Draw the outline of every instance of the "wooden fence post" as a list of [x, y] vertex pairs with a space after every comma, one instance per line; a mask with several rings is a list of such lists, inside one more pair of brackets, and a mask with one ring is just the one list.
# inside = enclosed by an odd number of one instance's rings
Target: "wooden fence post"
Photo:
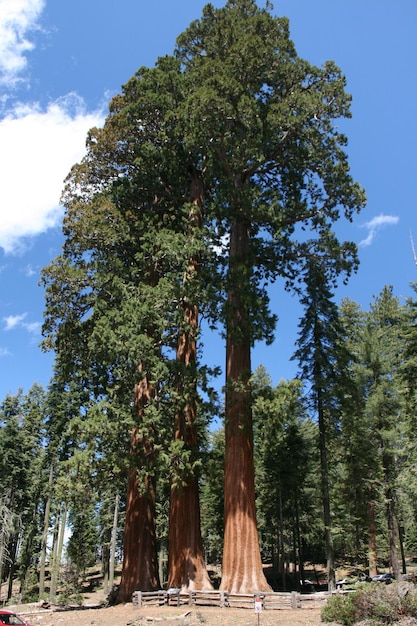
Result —
[[292, 609], [298, 609], [299, 607], [299, 601], [298, 596], [299, 596], [298, 592], [294, 591], [292, 591], [291, 594], [291, 605]]

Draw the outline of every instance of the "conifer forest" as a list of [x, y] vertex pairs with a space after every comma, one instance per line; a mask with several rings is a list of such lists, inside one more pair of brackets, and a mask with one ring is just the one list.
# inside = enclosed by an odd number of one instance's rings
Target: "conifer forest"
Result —
[[[300, 589], [307, 564], [321, 564], [330, 588], [335, 588], [337, 568], [345, 564], [372, 575], [387, 567], [398, 579], [417, 548], [417, 449], [416, 444], [417, 298], [401, 299], [389, 284], [363, 309], [348, 297], [337, 303], [336, 288], [358, 270], [360, 260], [355, 243], [339, 239], [340, 223], [353, 220], [366, 205], [365, 190], [351, 176], [346, 150], [347, 140], [337, 121], [349, 117], [351, 100], [342, 71], [331, 61], [318, 68], [299, 56], [290, 38], [288, 20], [250, 0], [227, 0], [223, 8], [205, 7], [201, 16], [178, 36], [173, 54], [156, 59], [153, 67], [140, 67], [110, 102], [104, 127], [89, 130], [85, 157], [70, 169], [62, 192], [64, 244], [61, 253], [43, 268], [41, 286], [45, 294], [42, 350], [54, 352], [54, 374], [47, 389], [39, 385], [2, 399], [0, 405], [0, 577], [9, 597], [17, 580], [23, 598], [41, 598], [74, 589], [92, 565], [99, 564], [110, 589], [118, 566], [121, 572], [116, 592], [118, 602], [128, 601], [135, 590], [150, 591], [164, 587], [191, 590], [223, 589], [235, 593]], [[298, 376], [274, 383], [265, 367], [252, 368], [251, 351], [259, 341], [272, 345], [280, 312], [271, 305], [270, 288], [278, 283], [303, 307], [293, 351]], [[204, 353], [211, 332], [221, 334], [225, 350], [209, 368]]]

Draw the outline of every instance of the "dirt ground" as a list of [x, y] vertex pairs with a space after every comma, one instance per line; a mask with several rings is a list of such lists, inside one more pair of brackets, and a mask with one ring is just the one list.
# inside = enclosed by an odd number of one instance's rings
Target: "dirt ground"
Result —
[[81, 608], [62, 610], [49, 608], [45, 609], [33, 604], [10, 607], [6, 608], [16, 612], [34, 626], [146, 626], [158, 625], [165, 626], [295, 626], [317, 626], [321, 624], [320, 609], [315, 608], [294, 610], [270, 610], [264, 611], [259, 615], [249, 609], [235, 609], [208, 607], [145, 607], [138, 609], [129, 604], [100, 608], [86, 606]]
[[108, 596], [100, 584], [82, 593], [82, 605], [65, 608], [59, 606], [39, 603], [8, 605], [4, 608], [17, 613], [33, 626], [159, 626], [321, 626], [320, 612], [321, 608], [313, 607], [295, 610], [285, 609], [266, 609], [258, 616], [253, 609], [222, 608], [199, 606], [145, 606], [138, 608], [131, 603], [107, 606]]

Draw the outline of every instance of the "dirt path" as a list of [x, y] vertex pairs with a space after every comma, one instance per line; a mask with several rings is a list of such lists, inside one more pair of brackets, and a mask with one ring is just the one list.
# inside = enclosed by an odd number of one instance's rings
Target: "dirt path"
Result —
[[68, 610], [57, 610], [43, 609], [35, 605], [25, 605], [6, 608], [18, 613], [34, 626], [143, 626], [147, 625], [176, 626], [257, 626], [303, 626], [317, 626], [321, 624], [320, 615], [320, 609], [315, 608], [295, 610], [271, 610], [263, 611], [259, 616], [249, 609], [221, 609], [210, 607], [152, 607], [135, 608], [131, 603], [104, 608], [91, 608], [87, 607]]

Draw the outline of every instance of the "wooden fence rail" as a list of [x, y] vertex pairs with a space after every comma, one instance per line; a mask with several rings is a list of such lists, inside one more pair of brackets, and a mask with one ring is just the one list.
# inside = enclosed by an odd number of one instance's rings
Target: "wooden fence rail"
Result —
[[194, 606], [213, 606], [221, 608], [254, 608], [255, 598], [261, 599], [264, 610], [273, 609], [298, 609], [319, 608], [323, 606], [330, 594], [326, 592], [318, 592], [310, 594], [301, 594], [294, 591], [289, 593], [281, 592], [264, 592], [252, 594], [233, 594], [226, 591], [197, 591], [183, 592], [179, 589], [169, 589], [150, 592], [135, 591], [132, 596], [132, 601], [135, 608], [140, 608], [146, 605], [169, 606], [179, 606], [183, 605]]

